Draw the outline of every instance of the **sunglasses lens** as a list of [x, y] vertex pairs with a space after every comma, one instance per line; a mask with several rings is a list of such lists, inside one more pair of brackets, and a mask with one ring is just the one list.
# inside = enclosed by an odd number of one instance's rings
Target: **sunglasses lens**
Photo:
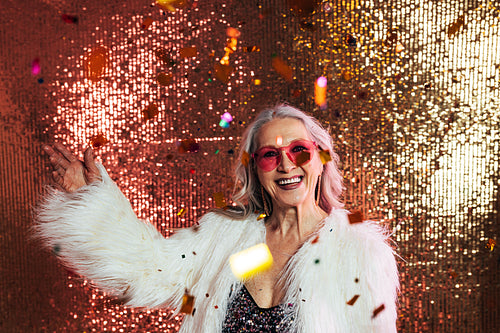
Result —
[[282, 155], [281, 150], [285, 150], [287, 156], [295, 165], [300, 166], [305, 164], [310, 161], [314, 147], [315, 147], [313, 142], [302, 140], [298, 140], [289, 145], [290, 146], [280, 148], [266, 147], [259, 149], [254, 155], [257, 166], [264, 171], [270, 171], [276, 168], [281, 161], [281, 157]]
[[277, 167], [281, 159], [280, 150], [268, 147], [266, 147], [259, 150], [256, 154], [256, 162], [258, 167], [265, 171], [270, 171]]

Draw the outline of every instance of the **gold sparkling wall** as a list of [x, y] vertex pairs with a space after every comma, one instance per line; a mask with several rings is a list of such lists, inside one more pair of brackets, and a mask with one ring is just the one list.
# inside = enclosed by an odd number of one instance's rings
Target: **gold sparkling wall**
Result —
[[[132, 203], [139, 217], [150, 219], [167, 237], [173, 229], [190, 226], [215, 203], [214, 194], [222, 192], [228, 202], [232, 184], [232, 169], [242, 131], [263, 107], [285, 101], [315, 115], [331, 132], [341, 157], [346, 186], [345, 201], [347, 209], [358, 210], [393, 229], [398, 248], [402, 287], [398, 324], [400, 332], [491, 332], [500, 331], [500, 255], [496, 243], [499, 237], [500, 75], [500, 4], [494, 1], [340, 0], [336, 1], [192, 0], [169, 11], [152, 1], [0, 0], [0, 244], [1, 248], [0, 332], [176, 332], [182, 317], [169, 318], [169, 310], [144, 312], [127, 308], [87, 286], [87, 282], [60, 267], [56, 260], [29, 239], [30, 212], [50, 174], [39, 147], [42, 142], [61, 141], [79, 153], [89, 144], [95, 144], [97, 155]], [[327, 108], [316, 107], [314, 101], [314, 82], [320, 75], [328, 78]], [[234, 117], [227, 129], [218, 125], [225, 111]]]

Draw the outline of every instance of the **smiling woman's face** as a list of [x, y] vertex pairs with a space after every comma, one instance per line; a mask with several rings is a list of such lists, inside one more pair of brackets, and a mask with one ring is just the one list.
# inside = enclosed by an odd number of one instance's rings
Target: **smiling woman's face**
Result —
[[[284, 150], [278, 151], [281, 156], [281, 160], [277, 167], [269, 171], [266, 171], [257, 166], [256, 170], [260, 182], [273, 199], [273, 208], [285, 208], [296, 207], [303, 204], [314, 204], [315, 198], [315, 189], [319, 176], [322, 172], [323, 166], [317, 149], [314, 147], [310, 152], [311, 160], [299, 166], [291, 161]], [[257, 138], [257, 149], [264, 147], [285, 147], [299, 140], [305, 140], [312, 141], [304, 125], [300, 120], [292, 118], [284, 118], [280, 119], [275, 119], [265, 124], [259, 131]], [[293, 149], [300, 150], [301, 148], [292, 146]]]

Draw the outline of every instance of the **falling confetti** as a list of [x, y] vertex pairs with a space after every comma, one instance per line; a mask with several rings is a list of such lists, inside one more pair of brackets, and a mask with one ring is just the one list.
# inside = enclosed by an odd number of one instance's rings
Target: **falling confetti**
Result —
[[243, 151], [241, 159], [241, 163], [246, 167], [248, 167], [249, 162], [251, 157], [249, 153], [245, 151]]
[[85, 59], [84, 65], [87, 76], [90, 80], [95, 81], [99, 81], [102, 77], [106, 69], [108, 63], [109, 53], [108, 49], [103, 46], [99, 46], [92, 50], [88, 53]]
[[293, 82], [293, 71], [291, 67], [281, 58], [278, 56], [274, 55], [272, 59], [272, 66], [276, 72], [282, 76], [283, 78], [289, 82]]
[[186, 291], [183, 297], [182, 304], [180, 311], [179, 310], [180, 313], [191, 314], [193, 313], [194, 303], [194, 296], [191, 295], [186, 292], [188, 291]]
[[347, 303], [348, 305], [353, 306], [355, 302], [356, 302], [360, 295], [354, 295]]
[[159, 110], [157, 105], [153, 103], [153, 104], [148, 105], [142, 112], [144, 117], [144, 121], [147, 121], [155, 117], [159, 114]]
[[158, 74], [156, 79], [159, 84], [163, 86], [165, 86], [169, 85], [172, 81], [172, 76], [171, 74], [167, 74], [162, 72]]
[[175, 9], [180, 9], [186, 7], [188, 3], [187, 0], [156, 0], [156, 2], [161, 8], [171, 12], [175, 12], [177, 10]]
[[227, 84], [229, 82], [230, 74], [234, 71], [234, 67], [233, 67], [229, 65], [224, 65], [219, 63], [215, 63], [214, 68], [216, 78], [222, 82]]
[[217, 192], [213, 194], [214, 202], [215, 200], [216, 207], [220, 208], [224, 208], [226, 205], [225, 199], [224, 197], [224, 193], [222, 192]]
[[258, 215], [257, 220], [259, 220], [263, 219], [267, 217], [267, 214], [263, 213], [262, 213]]
[[322, 164], [325, 164], [332, 160], [329, 150], [321, 150], [319, 153], [319, 154]]
[[186, 211], [183, 207], [177, 214], [177, 216], [182, 217], [186, 212]]
[[487, 245], [485, 246], [491, 250], [489, 251], [493, 251], [493, 250], [496, 244], [496, 241], [495, 240], [490, 238]]
[[143, 21], [141, 25], [141, 28], [144, 30], [148, 29], [151, 24], [153, 23], [153, 19], [150, 17], [146, 17]]
[[178, 144], [178, 152], [182, 154], [185, 153], [194, 153], [198, 152], [201, 148], [199, 144], [197, 143], [195, 139], [187, 139], [180, 141]]
[[385, 305], [383, 304], [381, 305], [373, 311], [372, 319], [374, 318], [381, 312], [385, 309]]
[[31, 65], [31, 72], [33, 76], [39, 75], [41, 71], [40, 60], [39, 58], [36, 58], [32, 60]]
[[183, 58], [187, 58], [196, 57], [197, 55], [197, 48], [193, 46], [194, 47], [185, 47], [180, 49], [180, 57]]
[[66, 14], [62, 14], [61, 17], [62, 20], [66, 23], [70, 24], [74, 24], [78, 23], [78, 17], [71, 15]]
[[233, 118], [229, 112], [225, 112], [221, 117], [221, 119], [219, 123], [219, 127], [220, 126], [223, 128], [228, 128], [230, 124], [230, 123], [233, 119]]
[[349, 223], [352, 224], [363, 222], [364, 218], [362, 211], [355, 211], [349, 214], [348, 215]]
[[260, 272], [266, 271], [272, 266], [273, 260], [271, 253], [268, 247], [264, 242], [232, 255], [229, 260], [231, 268], [233, 273], [238, 279], [243, 280], [248, 278]]
[[448, 37], [452, 37], [454, 34], [458, 32], [460, 28], [464, 25], [464, 15], [461, 15], [455, 22], [449, 25], [447, 33], [448, 35]]
[[277, 136], [276, 139], [276, 143], [279, 147], [280, 146], [283, 144], [283, 140], [282, 136]]
[[91, 144], [92, 148], [97, 149], [103, 146], [109, 142], [104, 136], [103, 134], [99, 134], [91, 138]]
[[306, 151], [301, 151], [303, 152], [300, 152], [296, 159], [295, 163], [297, 166], [301, 166], [302, 165], [310, 160], [310, 153]]
[[326, 109], [326, 100], [327, 82], [327, 78], [323, 76], [321, 76], [316, 80], [315, 85], [315, 103], [322, 109]]

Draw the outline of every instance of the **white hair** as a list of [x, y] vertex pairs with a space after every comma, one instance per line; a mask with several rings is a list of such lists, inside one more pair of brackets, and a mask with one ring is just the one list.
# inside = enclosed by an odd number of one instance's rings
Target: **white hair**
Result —
[[242, 162], [245, 153], [249, 153], [250, 157], [257, 147], [257, 135], [262, 126], [274, 119], [292, 118], [300, 120], [304, 125], [311, 139], [323, 150], [329, 150], [332, 160], [324, 165], [323, 171], [321, 177], [319, 205], [323, 210], [329, 213], [335, 208], [339, 208], [343, 207], [340, 197], [344, 189], [343, 182], [343, 178], [338, 167], [339, 158], [333, 149], [333, 142], [332, 138], [326, 129], [320, 124], [318, 120], [291, 106], [285, 104], [281, 104], [274, 107], [263, 110], [257, 117], [248, 127], [244, 133], [240, 145], [238, 160], [235, 170], [235, 190], [232, 196], [232, 200], [236, 205], [237, 209], [216, 210], [221, 213], [236, 218], [243, 218], [254, 212], [264, 212], [264, 204], [263, 200], [266, 200], [270, 213], [272, 212], [272, 201], [267, 193], [263, 194], [267, 198], [262, 198], [261, 185], [256, 170], [256, 166], [252, 157], [246, 166]]

